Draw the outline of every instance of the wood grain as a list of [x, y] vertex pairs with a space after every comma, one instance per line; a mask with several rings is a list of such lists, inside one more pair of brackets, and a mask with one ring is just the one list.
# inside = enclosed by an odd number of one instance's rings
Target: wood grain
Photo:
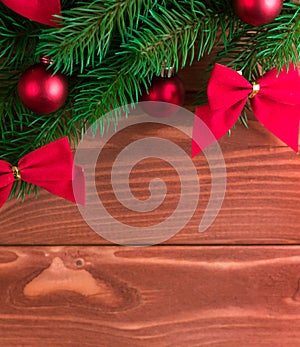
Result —
[[106, 346], [141, 346], [190, 346], [226, 346], [231, 347], [246, 346], [298, 346], [300, 342], [300, 246], [272, 247], [253, 246], [199, 247], [161, 246], [148, 248], [98, 247], [43, 247], [19, 248], [1, 247], [0, 253], [0, 343], [2, 347], [21, 346]]
[[[0, 210], [0, 307], [0, 347], [66, 347], [124, 347], [295, 347], [300, 346], [300, 206], [299, 157], [256, 122], [250, 113], [249, 130], [240, 125], [232, 131], [232, 136], [221, 139], [220, 144], [225, 158], [227, 173], [227, 189], [222, 208], [213, 225], [204, 234], [197, 231], [209, 198], [211, 187], [211, 174], [206, 160], [202, 154], [193, 159], [202, 189], [196, 211], [189, 222], [180, 232], [160, 246], [144, 248], [117, 247], [101, 237], [86, 224], [75, 205], [40, 190], [38, 200], [28, 196], [25, 203], [14, 200], [7, 202]], [[150, 223], [158, 223], [169, 217], [180, 197], [180, 180], [174, 169], [164, 162], [152, 158], [139, 163], [130, 174], [130, 186], [134, 195], [141, 200], [149, 197], [148, 182], [157, 176], [165, 181], [168, 191], [161, 207], [150, 213], [136, 213], [122, 207], [115, 198], [110, 181], [110, 173], [113, 159], [125, 145], [140, 138], [160, 135], [177, 144], [190, 155], [191, 142], [188, 137], [173, 129], [146, 125], [128, 129], [109, 143], [99, 158], [97, 168], [97, 190], [109, 212], [124, 223], [141, 227]], [[187, 89], [186, 107], [192, 111], [195, 94], [200, 85], [207, 82], [206, 70], [210, 57], [178, 73]]]
[[[251, 121], [249, 130], [240, 125], [232, 131], [232, 136], [221, 139], [220, 143], [226, 163], [227, 177], [226, 195], [220, 213], [211, 227], [204, 233], [198, 233], [198, 227], [209, 198], [211, 187], [211, 178], [208, 165], [204, 156], [200, 155], [193, 159], [199, 177], [201, 193], [197, 209], [190, 221], [179, 233], [164, 243], [171, 244], [276, 244], [299, 243], [300, 237], [300, 184], [299, 177], [300, 167], [299, 156], [285, 146], [255, 121]], [[150, 213], [135, 213], [122, 207], [115, 197], [111, 187], [110, 173], [115, 155], [130, 142], [142, 138], [159, 135], [177, 144], [190, 154], [190, 139], [175, 129], [149, 125], [136, 127], [131, 127], [111, 141], [101, 155], [97, 168], [97, 189], [105, 205], [111, 214], [122, 222], [137, 226], [148, 225], [150, 222], [156, 224], [167, 218], [176, 207], [180, 194], [180, 182], [174, 169], [160, 161], [149, 159], [134, 168], [130, 177], [131, 188], [138, 198], [143, 199], [149, 197], [148, 185], [152, 178], [159, 177], [164, 180], [169, 189], [165, 200], [161, 207]], [[29, 244], [111, 244], [102, 238], [85, 223], [76, 206], [41, 190], [37, 201], [32, 197], [27, 198], [25, 204], [15, 200], [6, 203], [0, 210], [0, 244], [6, 245]]]

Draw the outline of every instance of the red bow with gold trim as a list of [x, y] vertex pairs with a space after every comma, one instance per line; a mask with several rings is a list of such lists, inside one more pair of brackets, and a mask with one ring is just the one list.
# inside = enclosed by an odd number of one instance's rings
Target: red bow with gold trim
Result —
[[238, 119], [247, 100], [250, 100], [251, 107], [255, 115], [260, 122], [262, 124], [276, 136], [297, 152], [298, 150], [298, 141], [300, 114], [300, 77], [297, 69], [291, 63], [288, 69], [284, 68], [279, 74], [277, 69], [272, 69], [252, 84], [248, 81], [236, 71], [220, 64], [216, 64], [212, 72], [209, 82], [207, 92], [209, 104], [201, 106], [196, 109], [193, 131], [192, 155], [195, 155], [203, 150], [211, 144], [213, 136], [206, 141], [199, 130], [203, 125], [202, 121], [206, 124], [214, 136], [214, 141], [216, 141], [228, 132]]
[[83, 169], [78, 166], [74, 166], [73, 158], [67, 137], [63, 138], [45, 145], [26, 155], [18, 162], [16, 167], [5, 161], [0, 160], [0, 208], [8, 198], [15, 180], [21, 180], [36, 185], [45, 189], [51, 193], [71, 201], [85, 205], [85, 183]]

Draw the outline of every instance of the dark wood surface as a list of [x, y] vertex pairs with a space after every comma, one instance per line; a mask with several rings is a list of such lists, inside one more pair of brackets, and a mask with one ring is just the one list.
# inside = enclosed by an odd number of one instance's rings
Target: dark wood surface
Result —
[[[201, 192], [197, 209], [190, 221], [181, 231], [165, 243], [170, 244], [286, 244], [291, 243], [298, 244], [300, 239], [300, 182], [299, 178], [300, 168], [299, 156], [286, 147], [255, 121], [249, 121], [249, 130], [240, 125], [233, 131], [231, 136], [223, 138], [220, 142], [226, 164], [227, 176], [227, 188], [222, 208], [213, 225], [203, 233], [198, 233], [198, 227], [209, 198], [211, 183], [210, 171], [205, 157], [201, 154], [193, 159], [199, 175]], [[38, 199], [27, 197], [25, 203], [14, 200], [8, 202], [1, 208], [0, 231], [0, 244], [7, 245], [106, 244], [111, 243], [103, 239], [86, 224], [75, 205], [40, 190]], [[143, 165], [134, 169], [130, 180], [132, 188], [137, 190], [141, 199], [149, 196], [148, 185], [154, 174], [163, 179], [172, 186], [167, 193], [172, 197], [161, 208], [146, 216], [142, 213], [134, 213], [122, 208], [111, 191], [109, 173], [113, 163], [111, 158], [115, 155], [114, 148], [108, 148], [99, 162], [98, 191], [106, 193], [102, 197], [106, 207], [120, 220], [134, 226], [140, 221], [152, 221], [157, 224], [162, 221], [166, 214], [176, 208], [180, 191], [177, 174], [172, 167], [165, 167], [162, 163], [149, 160]], [[164, 136], [172, 141], [177, 141], [188, 153], [191, 145], [189, 138], [170, 129], [164, 129]], [[136, 130], [142, 137], [158, 130], [148, 126], [138, 130], [131, 128], [128, 134], [121, 136], [115, 148], [121, 148], [130, 136], [137, 138]], [[141, 176], [146, 185], [140, 185]]]
[[[38, 199], [27, 197], [24, 203], [14, 199], [6, 203], [0, 211], [0, 347], [76, 346], [133, 347], [163, 346], [190, 347], [206, 346], [223, 347], [300, 346], [300, 203], [299, 156], [279, 141], [250, 116], [249, 129], [239, 126], [220, 141], [227, 169], [227, 190], [221, 210], [212, 226], [202, 234], [197, 231], [209, 198], [211, 187], [211, 175], [206, 158], [202, 154], [193, 159], [201, 186], [201, 192], [196, 211], [186, 226], [178, 233], [162, 244], [150, 247], [131, 247], [117, 246], [101, 237], [86, 224], [75, 205], [40, 190]], [[130, 176], [130, 185], [138, 198], [143, 200], [149, 196], [148, 182], [157, 175], [165, 181], [168, 189], [165, 201], [160, 208], [150, 213], [136, 213], [122, 208], [113, 194], [109, 175], [115, 154], [132, 140], [158, 134], [176, 143], [190, 154], [191, 139], [174, 129], [148, 125], [129, 128], [105, 147], [97, 166], [97, 189], [107, 209], [122, 222], [140, 226], [160, 222], [170, 215], [178, 202], [180, 187], [178, 176], [172, 167], [150, 158], [134, 168]], [[202, 63], [180, 73], [188, 90], [194, 92], [205, 81]]]
[[0, 277], [0, 301], [1, 307], [0, 320], [1, 346], [141, 346], [270, 346], [299, 346], [300, 336], [300, 291], [299, 286], [300, 248], [291, 246], [279, 247], [254, 246], [250, 247], [161, 246], [144, 248], [104, 247], [73, 247], [1, 248]]

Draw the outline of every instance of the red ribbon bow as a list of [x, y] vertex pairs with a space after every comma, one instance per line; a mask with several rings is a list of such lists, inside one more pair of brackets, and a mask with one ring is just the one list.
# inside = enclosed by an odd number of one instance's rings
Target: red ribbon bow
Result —
[[56, 195], [76, 203], [85, 204], [85, 184], [83, 170], [80, 166], [74, 166], [73, 158], [67, 137], [63, 138], [45, 145], [26, 155], [19, 161], [17, 166], [13, 166], [6, 161], [0, 160], [0, 207], [4, 204], [8, 197], [15, 180], [21, 180], [41, 187]]
[[31, 20], [54, 27], [59, 26], [59, 23], [57, 23], [57, 19], [52, 15], [61, 15], [61, 9], [60, 0], [1, 0], [2, 3], [12, 10], [21, 15]]
[[[291, 63], [288, 70], [285, 67], [279, 74], [277, 69], [272, 69], [252, 84], [234, 70], [216, 63], [209, 81], [207, 92], [209, 104], [201, 106], [196, 109], [193, 131], [192, 155], [194, 156], [227, 133], [236, 122], [246, 102], [250, 97], [250, 103], [253, 111], [258, 120], [270, 131], [294, 150], [298, 152], [298, 140], [300, 113], [300, 77], [297, 69], [295, 69]], [[203, 121], [208, 127], [216, 139], [204, 139], [199, 130], [203, 125]]]

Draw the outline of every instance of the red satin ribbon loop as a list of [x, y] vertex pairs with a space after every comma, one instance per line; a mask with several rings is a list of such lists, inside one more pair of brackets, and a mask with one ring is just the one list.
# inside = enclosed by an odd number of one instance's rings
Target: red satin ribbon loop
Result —
[[[273, 69], [269, 71], [263, 76], [258, 79], [255, 84], [260, 87], [255, 87], [236, 71], [220, 64], [216, 64], [212, 72], [208, 85], [207, 93], [209, 103], [196, 109], [193, 131], [192, 154], [194, 156], [227, 133], [236, 122], [241, 113], [244, 106], [250, 96], [254, 96], [249, 99], [253, 111], [259, 121], [270, 131], [294, 150], [298, 153], [298, 141], [300, 114], [300, 77], [297, 69], [291, 63], [288, 69], [284, 68], [278, 75], [278, 69]], [[204, 141], [199, 130], [203, 121], [215, 137], [215, 141]]]
[[[85, 205], [85, 183], [83, 169], [78, 166], [74, 166], [73, 158], [67, 137], [54, 141], [26, 155], [19, 161], [17, 166], [13, 166], [6, 161], [0, 160], [0, 207], [4, 204], [8, 197], [12, 188], [15, 179], [20, 179], [23, 181], [39, 186], [56, 195], [68, 200]], [[76, 198], [73, 191], [73, 186], [76, 190]]]

